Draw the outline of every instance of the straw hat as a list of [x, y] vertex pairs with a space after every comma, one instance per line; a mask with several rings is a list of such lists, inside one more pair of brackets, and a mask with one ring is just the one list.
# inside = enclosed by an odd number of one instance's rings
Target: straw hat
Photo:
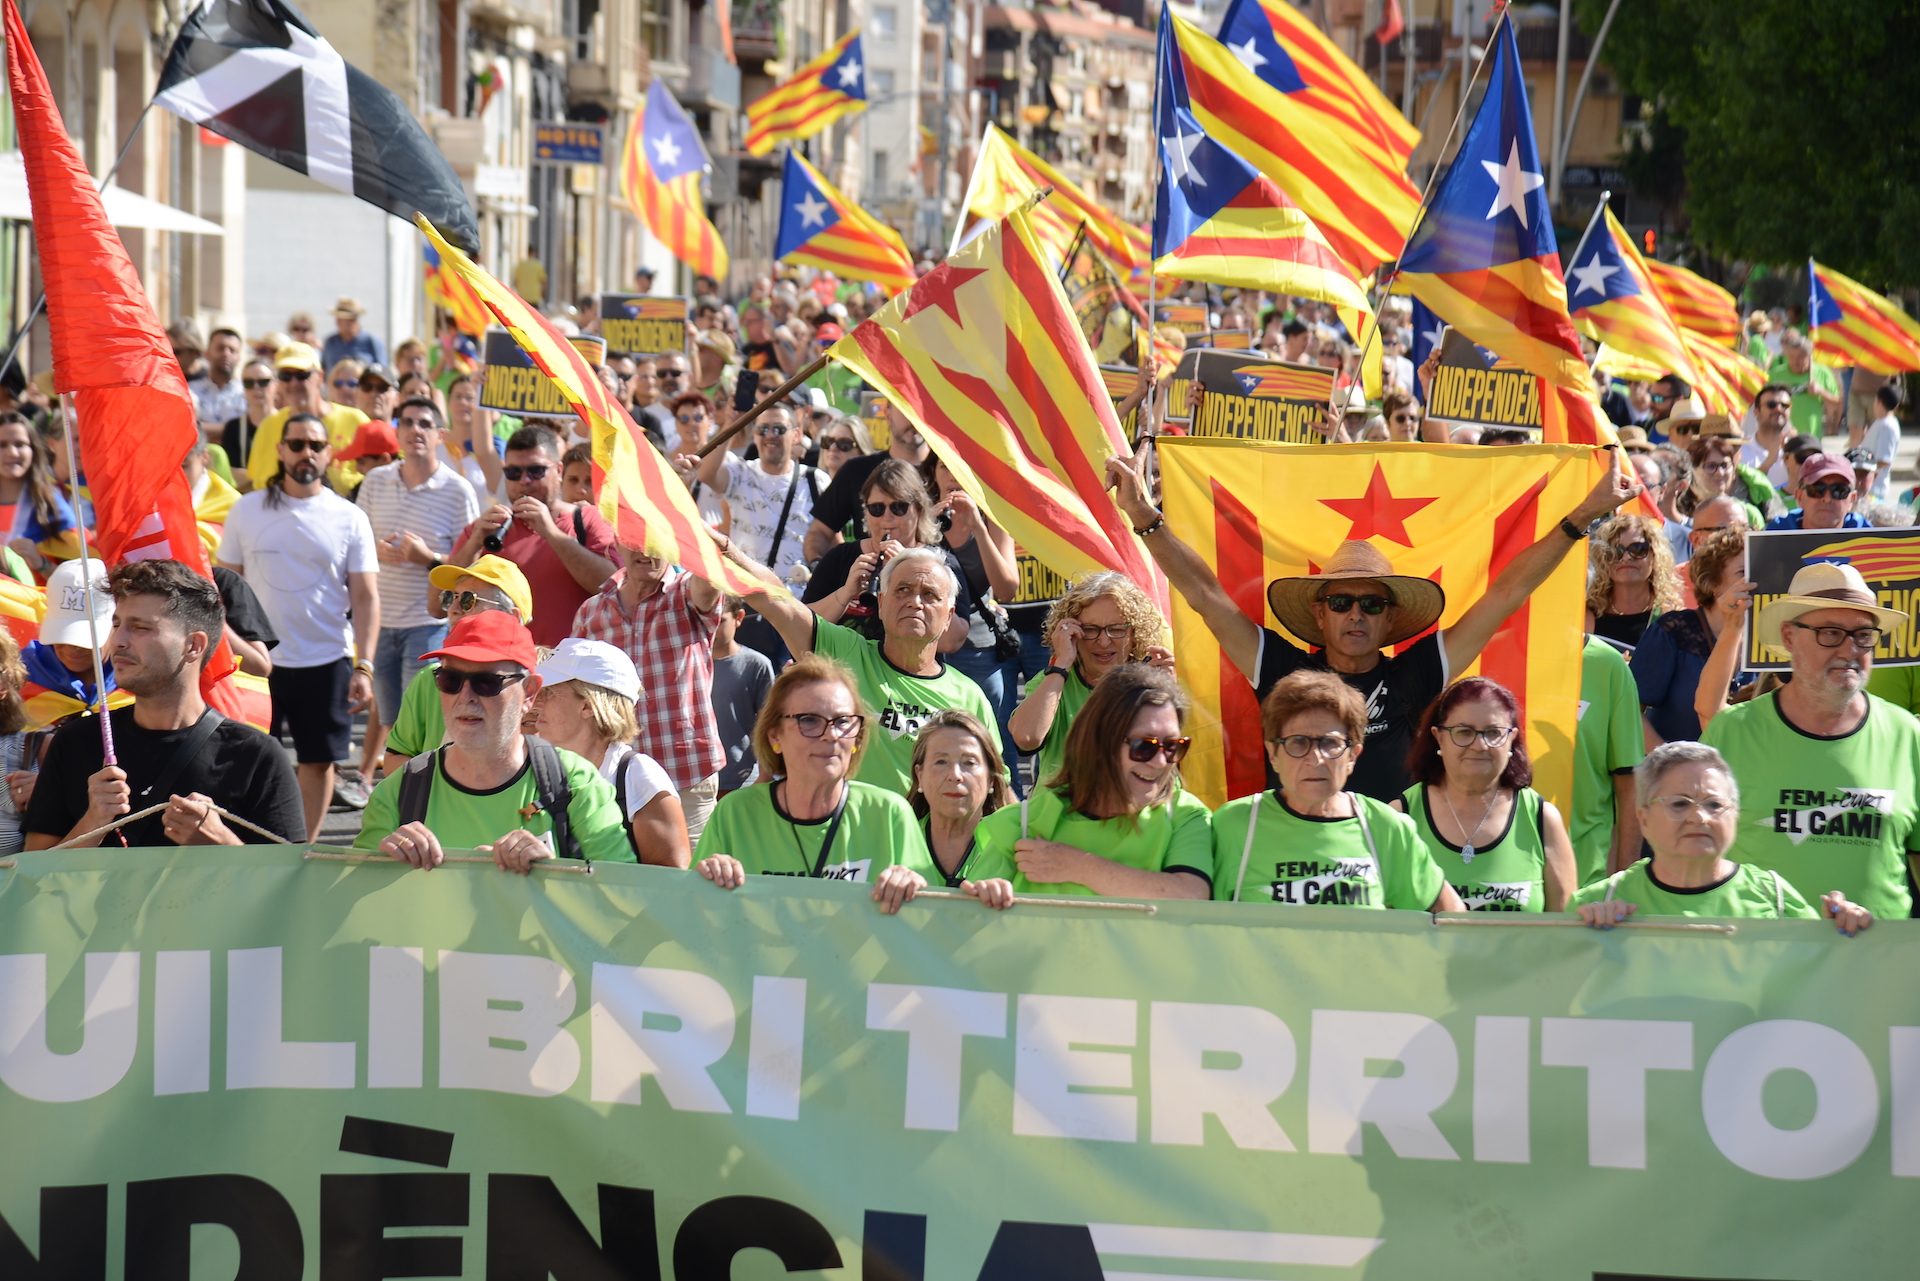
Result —
[[1390, 645], [1424, 632], [1438, 621], [1445, 607], [1444, 591], [1429, 579], [1396, 574], [1386, 557], [1365, 540], [1345, 540], [1317, 574], [1277, 579], [1268, 585], [1268, 600], [1275, 617], [1290, 632], [1310, 645], [1324, 647], [1326, 642], [1310, 607], [1328, 582], [1375, 580], [1386, 586], [1395, 603], [1391, 626], [1381, 644]]
[[1783, 625], [1806, 613], [1824, 609], [1853, 609], [1873, 614], [1876, 626], [1884, 630], [1902, 629], [1909, 623], [1909, 614], [1881, 607], [1859, 570], [1851, 565], [1823, 561], [1807, 565], [1795, 573], [1790, 583], [1788, 594], [1770, 601], [1759, 610], [1755, 623], [1755, 634], [1777, 658], [1789, 656], [1778, 640]]

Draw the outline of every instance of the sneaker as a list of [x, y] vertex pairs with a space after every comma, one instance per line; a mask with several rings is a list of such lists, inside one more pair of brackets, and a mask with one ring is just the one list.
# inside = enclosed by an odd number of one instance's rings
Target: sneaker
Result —
[[368, 803], [371, 789], [359, 780], [341, 777], [336, 779], [333, 794], [333, 805], [362, 811]]

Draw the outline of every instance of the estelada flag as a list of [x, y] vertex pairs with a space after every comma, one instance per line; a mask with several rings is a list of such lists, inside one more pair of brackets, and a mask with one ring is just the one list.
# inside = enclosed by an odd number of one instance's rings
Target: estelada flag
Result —
[[710, 163], [695, 126], [661, 79], [655, 79], [649, 89], [644, 109], [630, 125], [622, 156], [621, 173], [622, 194], [629, 206], [663, 245], [694, 272], [724, 279], [730, 264], [729, 250], [708, 217], [700, 184]]
[[828, 269], [842, 279], [869, 280], [881, 285], [891, 295], [912, 285], [914, 278], [913, 262], [899, 233], [850, 201], [796, 151], [788, 151], [781, 188], [781, 209], [774, 255], [779, 261]]
[[[1030, 229], [1053, 263], [1062, 263], [1082, 223], [1089, 239], [1114, 265], [1127, 271], [1148, 269], [1149, 245], [1146, 232], [1125, 222], [1048, 163], [1010, 137], [994, 123], [988, 124], [968, 187], [966, 212], [994, 224], [1014, 210], [1026, 209]], [[1050, 199], [1030, 208], [1034, 195], [1048, 187], [1054, 188]]]
[[886, 395], [924, 434], [970, 496], [1024, 548], [1057, 572], [1073, 579], [1103, 568], [1121, 571], [1155, 595], [1164, 598], [1164, 580], [1103, 485], [1105, 460], [1129, 450], [1101, 374], [1063, 289], [1046, 260], [1026, 214], [1016, 209], [835, 344], [829, 353]]
[[1650, 277], [1647, 266], [1604, 198], [1571, 258], [1568, 273], [1568, 300], [1575, 325], [1585, 335], [1619, 350], [1662, 366], [1661, 373], [1676, 373], [1691, 385], [1703, 381], [1681, 336], [1682, 331]]
[[1719, 345], [1731, 347], [1739, 344], [1741, 331], [1737, 303], [1733, 295], [1720, 286], [1683, 267], [1649, 258], [1645, 261], [1650, 275], [1677, 321], [1682, 327], [1703, 335]]
[[[1604, 451], [1565, 445], [1483, 447], [1415, 444], [1304, 446], [1193, 438], [1163, 438], [1157, 443], [1168, 526], [1213, 568], [1227, 594], [1251, 618], [1300, 646], [1269, 613], [1267, 587], [1273, 579], [1314, 573], [1347, 538], [1366, 539], [1392, 563], [1395, 573], [1430, 578], [1447, 594], [1441, 630], [1463, 615], [1504, 567], [1582, 502], [1606, 467]], [[1486, 675], [1511, 688], [1523, 708], [1537, 789], [1565, 810], [1570, 792], [1580, 679], [1586, 558], [1575, 549], [1489, 643], [1475, 666], [1453, 676]], [[1264, 757], [1258, 709], [1249, 680], [1228, 660], [1197, 613], [1176, 595], [1171, 615], [1181, 678], [1196, 703], [1188, 728], [1196, 740], [1182, 767], [1185, 785], [1212, 806], [1264, 787]]]
[[766, 156], [777, 145], [799, 141], [818, 133], [834, 122], [867, 108], [866, 78], [859, 30], [855, 29], [842, 36], [833, 46], [798, 70], [794, 76], [746, 106], [747, 130], [743, 141], [750, 155]]
[[623, 406], [611, 397], [580, 351], [534, 308], [444, 240], [423, 219], [418, 223], [441, 255], [443, 266], [465, 281], [543, 373], [552, 380], [591, 432], [593, 481], [601, 513], [614, 527], [621, 543], [667, 557], [726, 592], [740, 596], [773, 589], [723, 558], [702, 520], [687, 487], [646, 440]]
[[1809, 293], [1808, 322], [1816, 358], [1835, 367], [1856, 366], [1875, 373], [1890, 375], [1920, 369], [1920, 324], [1891, 301], [1849, 278], [1809, 259]]
[[1695, 385], [1696, 392], [1703, 394], [1708, 412], [1725, 413], [1738, 418], [1744, 415], [1767, 381], [1767, 372], [1742, 352], [1719, 344], [1702, 334], [1684, 328], [1680, 333], [1700, 380]]

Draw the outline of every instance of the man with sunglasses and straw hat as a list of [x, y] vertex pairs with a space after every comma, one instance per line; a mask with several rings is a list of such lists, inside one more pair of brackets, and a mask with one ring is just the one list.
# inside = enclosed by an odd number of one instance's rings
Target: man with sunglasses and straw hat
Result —
[[1716, 714], [1700, 738], [1724, 756], [1748, 808], [1727, 858], [1776, 872], [1811, 902], [1836, 889], [1880, 919], [1907, 917], [1911, 907], [1906, 861], [1920, 846], [1920, 723], [1909, 713], [1865, 692], [1876, 647], [1887, 634], [1909, 627], [1910, 615], [1881, 606], [1859, 571], [1851, 565], [1817, 561], [1796, 572], [1785, 595], [1765, 601], [1754, 613], [1752, 637], [1792, 665], [1792, 680], [1778, 689]]
[[1451, 627], [1424, 637], [1398, 656], [1381, 652], [1434, 626], [1445, 610], [1444, 592], [1430, 580], [1394, 573], [1392, 563], [1368, 541], [1347, 540], [1326, 559], [1321, 573], [1278, 579], [1268, 585], [1268, 604], [1283, 627], [1312, 649], [1304, 649], [1244, 614], [1203, 558], [1173, 533], [1150, 500], [1140, 469], [1143, 457], [1109, 459], [1106, 476], [1118, 503], [1172, 585], [1205, 622], [1226, 655], [1251, 683], [1260, 700], [1291, 671], [1315, 668], [1331, 670], [1362, 695], [1368, 708], [1365, 750], [1352, 769], [1351, 789], [1386, 803], [1398, 797], [1411, 783], [1406, 763], [1415, 725], [1427, 706], [1455, 674], [1471, 664], [1508, 618], [1547, 578], [1595, 520], [1636, 496], [1643, 488], [1609, 446], [1609, 469], [1574, 511], [1506, 565], [1484, 593]]

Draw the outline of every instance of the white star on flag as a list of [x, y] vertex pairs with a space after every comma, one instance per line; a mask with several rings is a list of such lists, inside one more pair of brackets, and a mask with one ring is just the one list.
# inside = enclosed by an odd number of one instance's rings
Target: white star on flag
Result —
[[853, 86], [859, 83], [862, 70], [859, 60], [854, 60], [845, 64], [838, 69], [841, 88]]
[[1497, 164], [1491, 161], [1481, 161], [1483, 167], [1496, 184], [1497, 192], [1486, 219], [1491, 220], [1504, 209], [1511, 209], [1523, 227], [1529, 226], [1526, 199], [1527, 194], [1545, 185], [1543, 174], [1523, 170], [1518, 154], [1517, 138], [1512, 141], [1508, 158], [1504, 164]]
[[1422, 332], [1420, 336], [1424, 339], [1430, 351], [1440, 346], [1444, 338], [1445, 326], [1437, 321], [1433, 329]]
[[677, 164], [681, 154], [681, 150], [670, 135], [664, 134], [653, 140], [656, 162], [662, 165], [670, 167]]
[[1269, 61], [1255, 46], [1255, 37], [1250, 35], [1242, 46], [1229, 44], [1226, 46], [1248, 70], [1256, 72]]
[[803, 227], [824, 226], [826, 213], [831, 207], [812, 192], [808, 191], [803, 199], [794, 206], [802, 218]]
[[1576, 295], [1590, 292], [1605, 296], [1607, 279], [1622, 268], [1617, 264], [1604, 264], [1597, 249], [1591, 261], [1584, 267], [1575, 267], [1571, 273], [1577, 281]]
[[1174, 135], [1162, 141], [1169, 145], [1170, 160], [1178, 172], [1178, 179], [1181, 183], [1199, 187], [1208, 186], [1204, 176], [1193, 168], [1193, 154], [1206, 139], [1204, 132], [1180, 133], [1176, 122]]

